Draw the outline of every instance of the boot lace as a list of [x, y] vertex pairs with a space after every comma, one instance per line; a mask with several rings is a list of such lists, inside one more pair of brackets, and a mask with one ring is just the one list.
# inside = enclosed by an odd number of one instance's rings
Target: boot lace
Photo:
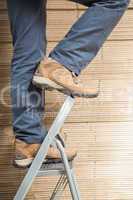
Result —
[[80, 80], [78, 76], [73, 72], [72, 73], [73, 80], [75, 84], [79, 84], [80, 82]]

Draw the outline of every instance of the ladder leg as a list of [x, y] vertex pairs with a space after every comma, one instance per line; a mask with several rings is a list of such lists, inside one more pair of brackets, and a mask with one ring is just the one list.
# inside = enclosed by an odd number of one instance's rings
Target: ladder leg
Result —
[[71, 173], [75, 187], [77, 194], [79, 200], [80, 198], [80, 194], [77, 182], [76, 178], [73, 167], [71, 170]]
[[61, 154], [64, 165], [66, 172], [67, 177], [69, 182], [69, 185], [73, 200], [80, 200], [80, 195], [78, 189], [77, 184], [74, 178], [73, 173], [75, 172], [71, 171], [69, 163], [63, 147], [60, 141], [56, 139], [55, 140], [55, 141], [59, 150]]
[[62, 194], [66, 187], [68, 182], [67, 179], [66, 175], [62, 175], [58, 181], [53, 192], [51, 197], [50, 200], [57, 200], [58, 199], [59, 200], [60, 199]]
[[17, 192], [15, 198], [14, 196], [14, 200], [24, 200], [24, 199], [28, 192], [34, 180], [37, 175], [40, 168], [45, 158], [49, 147], [52, 142], [57, 134], [59, 133], [60, 129], [62, 126], [70, 111], [75, 101], [73, 97], [68, 96], [65, 101], [53, 123], [39, 150], [31, 166], [28, 171], [19, 188]]

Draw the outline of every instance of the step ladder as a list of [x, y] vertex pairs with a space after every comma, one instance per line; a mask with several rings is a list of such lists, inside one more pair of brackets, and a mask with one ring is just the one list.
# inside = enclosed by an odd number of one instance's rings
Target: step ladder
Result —
[[[47, 134], [35, 158], [32, 163], [17, 192], [14, 198], [14, 200], [24, 200], [36, 176], [51, 176], [59, 175], [60, 177], [54, 189], [51, 198], [50, 196], [50, 200], [59, 200], [67, 184], [69, 184], [69, 186], [71, 194], [73, 200], [80, 200], [80, 194], [75, 176], [73, 164], [74, 160], [68, 161], [66, 154], [65, 155], [64, 145], [59, 135], [60, 131], [60, 130], [73, 106], [75, 101], [74, 97], [70, 95], [68, 95], [65, 100], [59, 112], [56, 117]], [[48, 149], [51, 144], [56, 146], [59, 150], [61, 157], [62, 162], [58, 163], [54, 163], [50, 161], [45, 162], [45, 158], [47, 154], [48, 150]], [[48, 89], [48, 88], [44, 87], [43, 90]], [[98, 88], [98, 94], [99, 92], [99, 86]], [[92, 96], [89, 97], [92, 98]]]
[[[24, 200], [36, 176], [51, 176], [59, 175], [60, 177], [55, 187], [51, 197], [50, 200], [55, 200], [60, 199], [61, 195], [63, 192], [68, 182], [72, 198], [74, 200], [80, 200], [80, 195], [75, 176], [73, 166], [73, 161], [75, 160], [68, 161], [67, 157], [65, 153], [64, 147], [61, 141], [57, 137], [60, 132], [60, 130], [72, 107], [75, 101], [74, 97], [70, 96], [67, 96], [64, 103], [63, 104], [52, 125], [49, 130], [47, 135], [44, 140], [35, 158], [32, 163], [17, 192], [14, 198], [14, 200]], [[62, 160], [62, 162], [56, 163], [48, 162], [43, 159], [47, 156], [48, 149], [51, 144], [52, 144], [56, 145], [60, 152]]]

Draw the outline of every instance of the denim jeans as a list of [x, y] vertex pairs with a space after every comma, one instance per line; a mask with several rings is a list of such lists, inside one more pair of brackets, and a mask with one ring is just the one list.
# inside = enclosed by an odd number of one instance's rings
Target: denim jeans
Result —
[[[42, 90], [32, 85], [31, 81], [38, 64], [46, 53], [46, 1], [40, 0], [7, 0], [8, 9], [14, 48], [11, 69], [11, 91], [13, 119], [13, 127], [16, 138], [20, 139], [28, 143], [41, 143], [47, 134], [47, 130], [42, 123], [42, 115], [44, 111], [44, 97], [42, 97]], [[56, 60], [69, 70], [74, 72], [78, 75], [91, 61], [95, 56], [109, 35], [120, 19], [129, 4], [129, 0], [71, 0], [84, 5], [88, 7], [84, 13], [72, 26], [65, 36], [50, 53], [49, 56]]]

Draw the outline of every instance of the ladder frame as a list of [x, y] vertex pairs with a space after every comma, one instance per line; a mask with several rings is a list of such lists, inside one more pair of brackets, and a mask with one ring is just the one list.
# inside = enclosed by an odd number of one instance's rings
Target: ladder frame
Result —
[[[64, 103], [63, 104], [52, 125], [51, 126], [42, 144], [41, 145], [39, 150], [29, 169], [22, 182], [14, 198], [14, 200], [24, 200], [36, 176], [37, 176], [47, 154], [50, 143], [51, 145], [53, 141], [55, 142], [61, 154], [61, 156], [64, 166], [66, 174], [73, 200], [80, 200], [80, 194], [78, 190], [78, 186], [77, 185], [76, 180], [73, 169], [70, 166], [65, 153], [64, 148], [60, 141], [57, 139], [54, 138], [58, 135], [58, 134], [68, 115], [71, 110], [71, 109], [74, 104], [75, 100], [73, 96], [67, 96]], [[51, 200], [55, 200], [57, 199], [56, 196], [53, 195], [53, 197], [51, 197]]]

